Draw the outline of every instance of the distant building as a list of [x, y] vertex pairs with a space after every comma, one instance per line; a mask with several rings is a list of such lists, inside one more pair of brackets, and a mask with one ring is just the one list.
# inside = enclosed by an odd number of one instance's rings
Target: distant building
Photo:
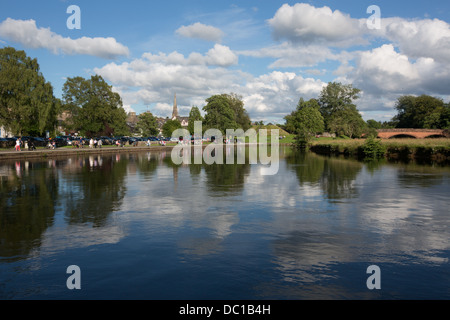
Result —
[[189, 117], [180, 117], [178, 111], [176, 95], [175, 93], [174, 100], [172, 116], [171, 120], [178, 120], [181, 124], [182, 127], [187, 127], [188, 125]]
[[129, 127], [131, 132], [135, 132], [136, 126], [139, 120], [136, 114], [136, 112], [129, 112], [127, 116], [126, 122], [128, 127]]
[[[156, 117], [157, 127], [160, 133], [162, 133], [162, 128], [165, 123], [169, 120], [178, 120], [181, 124], [182, 127], [187, 127], [188, 125], [189, 117], [183, 117], [179, 116], [176, 94], [175, 93], [174, 100], [172, 114], [173, 115], [169, 118], [170, 117], [163, 118], [165, 117]], [[138, 119], [135, 112], [131, 112], [129, 113], [128, 114], [127, 123], [130, 128], [130, 129], [135, 128], [137, 123]]]
[[63, 111], [62, 113], [57, 116], [57, 130], [58, 134], [66, 135], [68, 130], [67, 129], [65, 126], [67, 121], [71, 116], [71, 113], [68, 111]]
[[7, 131], [5, 127], [1, 126], [0, 127], [0, 138], [12, 137], [14, 135], [11, 132]]

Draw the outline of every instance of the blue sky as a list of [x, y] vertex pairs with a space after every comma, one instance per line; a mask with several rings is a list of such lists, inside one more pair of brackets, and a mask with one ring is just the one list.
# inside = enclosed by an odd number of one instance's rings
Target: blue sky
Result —
[[[121, 94], [125, 109], [139, 113], [149, 110], [162, 117], [170, 115], [175, 92], [181, 114], [187, 116], [192, 106], [204, 107], [206, 98], [212, 95], [232, 92], [241, 95], [253, 121], [283, 122], [283, 117], [294, 109], [299, 99], [317, 98], [322, 88], [330, 81], [350, 83], [363, 91], [357, 105], [365, 119], [388, 120], [395, 114], [394, 105], [400, 95], [411, 94], [415, 95], [428, 94], [450, 101], [450, 3], [444, 0], [416, 1], [275, 1], [268, 0], [226, 1], [197, 1], [183, 0], [151, 1], [71, 1], [55, 0], [38, 2], [18, 0], [4, 3], [0, 12], [0, 46], [10, 46], [26, 51], [30, 57], [37, 58], [46, 79], [52, 83], [56, 97], [60, 97], [66, 77], [82, 76], [86, 78], [98, 73]], [[66, 12], [69, 5], [77, 5], [81, 10], [81, 30], [67, 29], [67, 20], [71, 15]], [[380, 28], [368, 29], [367, 20], [374, 13], [367, 13], [367, 7], [377, 5], [380, 10]]]

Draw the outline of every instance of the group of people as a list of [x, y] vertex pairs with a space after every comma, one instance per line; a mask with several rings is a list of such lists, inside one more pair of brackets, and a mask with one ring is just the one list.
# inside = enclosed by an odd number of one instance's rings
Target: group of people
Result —
[[100, 138], [99, 140], [91, 138], [89, 143], [89, 147], [92, 148], [98, 148], [96, 147], [101, 148], [102, 146], [102, 141]]
[[56, 142], [54, 139], [52, 142], [52, 139], [50, 139], [46, 147], [46, 148], [54, 150], [56, 149]]
[[23, 142], [19, 137], [16, 141], [15, 146], [15, 150], [17, 151], [21, 151], [21, 147], [23, 143], [24, 145], [24, 149], [27, 150], [36, 150], [36, 148], [33, 142], [31, 141], [25, 140], [25, 142]]

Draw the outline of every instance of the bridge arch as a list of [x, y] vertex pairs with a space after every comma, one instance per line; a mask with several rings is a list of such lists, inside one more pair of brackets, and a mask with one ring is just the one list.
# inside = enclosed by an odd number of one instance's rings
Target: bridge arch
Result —
[[381, 129], [377, 130], [379, 138], [383, 139], [404, 138], [413, 138], [418, 139], [443, 137], [447, 137], [446, 131], [439, 129]]
[[391, 135], [388, 139], [416, 139], [418, 138], [414, 135], [410, 134], [395, 134]]

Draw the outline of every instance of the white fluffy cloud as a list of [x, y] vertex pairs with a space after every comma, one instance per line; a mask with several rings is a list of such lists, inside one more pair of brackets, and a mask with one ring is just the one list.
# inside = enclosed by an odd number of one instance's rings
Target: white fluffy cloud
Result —
[[268, 66], [272, 69], [277, 68], [300, 67], [311, 67], [328, 60], [334, 60], [338, 59], [337, 55], [332, 52], [330, 48], [323, 46], [314, 44], [304, 45], [299, 45], [286, 42], [281, 43], [281, 44], [255, 50], [248, 50], [240, 51], [239, 54], [246, 56], [257, 57], [261, 58], [268, 57], [276, 59], [273, 63]]
[[220, 42], [224, 34], [221, 30], [215, 27], [197, 22], [191, 25], [187, 26], [183, 26], [176, 30], [176, 33], [184, 37], [201, 39], [203, 40], [216, 42]]
[[411, 59], [407, 55], [397, 52], [392, 44], [387, 44], [375, 49], [361, 53], [357, 61], [357, 65], [353, 72], [349, 75], [353, 81], [354, 85], [369, 93], [377, 94], [386, 93], [403, 94], [407, 93], [426, 94], [449, 94], [450, 82], [450, 66], [441, 64], [432, 58], [421, 57], [417, 59]]
[[61, 53], [73, 55], [78, 54], [90, 55], [108, 59], [114, 59], [120, 56], [129, 56], [129, 51], [127, 47], [119, 43], [113, 37], [103, 38], [99, 37], [95, 38], [84, 37], [77, 39], [66, 38], [53, 32], [48, 28], [37, 28], [35, 20], [16, 20], [9, 18], [0, 23], [0, 36], [11, 41], [19, 43], [28, 48], [45, 48], [56, 54]]
[[349, 42], [354, 43], [362, 43], [361, 32], [362, 22], [356, 19], [352, 19], [349, 15], [343, 13], [337, 10], [333, 11], [328, 7], [317, 8], [305, 3], [298, 3], [292, 6], [285, 4], [277, 11], [274, 17], [267, 21], [272, 28], [274, 37], [278, 40], [283, 39], [287, 39], [295, 43], [332, 43], [336, 45]]
[[384, 27], [382, 31], [387, 39], [400, 48], [401, 52], [412, 58], [428, 57], [433, 59], [438, 62], [450, 64], [450, 25], [446, 22], [438, 19], [430, 20], [430, 19], [410, 21], [396, 18], [398, 19], [389, 19], [383, 20]]
[[222, 46], [217, 45], [204, 55], [197, 53], [192, 53], [187, 57], [177, 52], [166, 55], [162, 53], [157, 54], [145, 53], [141, 58], [120, 64], [110, 63], [94, 71], [113, 84], [116, 91], [120, 93], [125, 105], [153, 105], [152, 112], [157, 115], [164, 117], [170, 115], [174, 93], [176, 93], [178, 105], [182, 110], [195, 105], [201, 108], [205, 105], [205, 99], [213, 95], [233, 92], [242, 96], [246, 107], [252, 118], [263, 120], [281, 119], [295, 108], [300, 96], [307, 98], [312, 98], [317, 96], [325, 84], [319, 80], [303, 77], [291, 72], [274, 71], [268, 74], [256, 77], [238, 70], [233, 70], [222, 66], [233, 60], [226, 58], [228, 50]]

